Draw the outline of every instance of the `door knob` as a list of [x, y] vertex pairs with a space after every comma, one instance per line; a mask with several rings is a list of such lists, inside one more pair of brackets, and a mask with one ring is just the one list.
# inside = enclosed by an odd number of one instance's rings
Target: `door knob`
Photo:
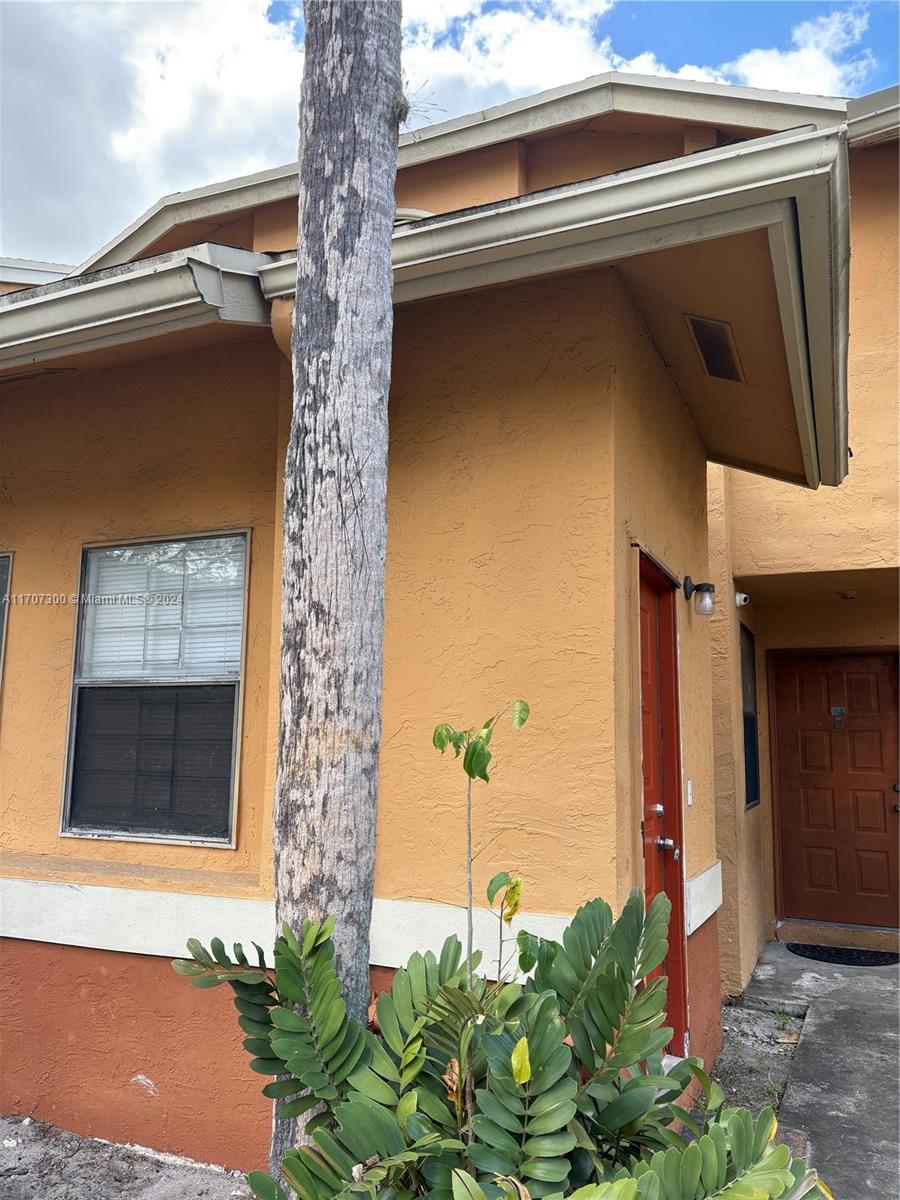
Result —
[[900, 792], [900, 782], [895, 782], [893, 786], [893, 791], [896, 793]]
[[667, 850], [672, 851], [673, 857], [677, 862], [680, 857], [680, 848], [676, 846], [673, 839], [661, 836], [656, 838], [656, 844], [658, 848], [663, 851]]
[[660, 816], [664, 814], [664, 806], [658, 803], [656, 804], [649, 805], [647, 810], [649, 814]]

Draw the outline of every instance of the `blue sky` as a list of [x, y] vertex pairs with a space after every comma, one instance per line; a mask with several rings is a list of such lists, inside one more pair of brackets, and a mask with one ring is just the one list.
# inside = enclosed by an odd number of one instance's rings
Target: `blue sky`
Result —
[[[622, 55], [633, 56], [650, 44], [663, 61], [728, 62], [753, 46], [789, 46], [791, 29], [803, 22], [828, 15], [840, 6], [809, 1], [789, 2], [782, 0], [690, 0], [627, 0], [613, 8], [603, 19], [603, 26]], [[862, 7], [867, 11], [869, 24], [865, 43], [876, 52], [877, 63], [865, 86], [867, 92], [898, 82], [898, 4], [891, 0], [877, 0]]]
[[[302, 5], [293, 0], [57, 0], [49, 4], [0, 0], [0, 133], [4, 166], [0, 182], [0, 255], [77, 263], [118, 233], [162, 195], [290, 162], [296, 158], [297, 104], [303, 61]], [[435, 122], [610, 70], [817, 94], [859, 95], [897, 82], [898, 8], [896, 1], [696, 0], [405, 0], [403, 66], [413, 101], [412, 126]]]

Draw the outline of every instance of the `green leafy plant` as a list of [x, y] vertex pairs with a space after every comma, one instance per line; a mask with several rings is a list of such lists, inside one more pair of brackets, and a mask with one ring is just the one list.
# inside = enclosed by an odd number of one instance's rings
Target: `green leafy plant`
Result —
[[[617, 919], [602, 899], [581, 907], [559, 943], [523, 936], [518, 956], [531, 977], [493, 982], [478, 972], [478, 954], [466, 961], [458, 938], [447, 939], [440, 953], [414, 954], [376, 1004], [376, 1029], [365, 1029], [347, 1015], [334, 965], [331, 922], [305, 922], [296, 935], [286, 925], [275, 945], [274, 972], [257, 946], [257, 964], [249, 964], [239, 944], [230, 956], [218, 938], [207, 948], [192, 939], [189, 958], [173, 965], [197, 987], [230, 986], [253, 1070], [272, 1079], [263, 1089], [284, 1116], [317, 1109], [306, 1126], [311, 1144], [290, 1150], [282, 1162], [282, 1182], [252, 1171], [247, 1180], [259, 1200], [289, 1200], [285, 1187], [302, 1200], [346, 1200], [359, 1194], [382, 1200], [487, 1200], [570, 1197], [574, 1200], [762, 1200], [828, 1196], [824, 1183], [775, 1141], [776, 1118], [768, 1107], [755, 1122], [747, 1110], [725, 1107], [722, 1091], [692, 1057], [666, 1066], [661, 1054], [672, 1033], [665, 1025], [665, 978], [648, 977], [665, 957], [669, 903], [660, 895], [645, 913], [642, 895], [635, 890]], [[693, 1080], [701, 1093], [693, 1115], [676, 1104]], [[471, 1063], [474, 1105], [466, 1107], [459, 1064]]]
[[[262, 1092], [275, 1101], [279, 1118], [307, 1114], [307, 1142], [283, 1156], [280, 1182], [257, 1170], [247, 1179], [258, 1200], [288, 1200], [287, 1188], [301, 1200], [415, 1200], [708, 1200], [791, 1200], [831, 1196], [814, 1172], [774, 1140], [777, 1122], [770, 1107], [754, 1121], [748, 1110], [726, 1107], [724, 1094], [696, 1058], [664, 1059], [673, 1031], [665, 1025], [666, 978], [655, 973], [666, 956], [670, 902], [659, 894], [646, 911], [642, 893], [634, 890], [617, 917], [603, 899], [590, 900], [578, 910], [559, 942], [520, 931], [515, 943], [516, 977], [505, 976], [504, 929], [521, 906], [523, 881], [516, 872], [500, 871], [491, 880], [486, 895], [500, 928], [495, 979], [479, 972], [480, 954], [473, 949], [472, 785], [487, 781], [498, 714], [476, 729], [438, 725], [432, 741], [441, 752], [452, 747], [466, 774], [468, 935], [465, 953], [458, 937], [448, 938], [439, 952], [415, 953], [377, 1001], [372, 1029], [348, 1016], [335, 966], [332, 918], [281, 929], [270, 966], [258, 945], [253, 965], [236, 943], [230, 956], [221, 940], [187, 942], [190, 957], [172, 964], [195, 988], [230, 986], [252, 1071], [270, 1078]], [[514, 729], [526, 724], [529, 705], [517, 700], [511, 707]], [[690, 1112], [678, 1103], [692, 1083], [699, 1093]]]
[[[473, 850], [473, 785], [476, 780], [489, 783], [488, 767], [494, 757], [490, 747], [499, 720], [510, 709], [505, 709], [486, 720], [481, 726], [458, 730], [446, 722], [436, 725], [432, 739], [433, 745], [443, 754], [448, 747], [452, 748], [457, 759], [462, 755], [462, 764], [466, 779], [466, 810], [467, 924], [467, 962], [471, 963], [473, 951], [473, 918], [474, 906], [473, 883], [473, 865], [475, 856]], [[530, 707], [526, 701], [518, 699], [510, 706], [513, 729], [519, 730], [525, 725], [530, 714]], [[488, 894], [489, 902], [492, 906], [497, 891], [502, 886], [506, 886], [508, 895], [511, 878], [506, 871], [492, 879]], [[498, 962], [498, 977], [501, 973], [502, 962]], [[502, 928], [501, 924], [500, 950], [502, 955]], [[505, 877], [505, 882], [497, 882]]]

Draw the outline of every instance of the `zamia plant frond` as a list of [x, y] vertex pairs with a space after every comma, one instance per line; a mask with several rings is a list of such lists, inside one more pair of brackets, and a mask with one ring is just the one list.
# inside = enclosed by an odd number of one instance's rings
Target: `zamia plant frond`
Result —
[[[830, 1195], [815, 1173], [775, 1141], [775, 1114], [765, 1108], [755, 1123], [749, 1111], [724, 1107], [724, 1094], [695, 1057], [664, 1064], [663, 1052], [673, 1033], [665, 1024], [666, 978], [654, 973], [665, 959], [670, 902], [658, 895], [645, 913], [643, 895], [633, 891], [617, 919], [603, 900], [592, 900], [578, 911], [559, 943], [519, 934], [519, 979], [491, 982], [466, 961], [458, 938], [449, 938], [439, 953], [414, 954], [376, 1003], [374, 1028], [365, 1029], [347, 1013], [335, 967], [332, 920], [306, 921], [296, 933], [286, 926], [276, 941], [272, 966], [259, 948], [253, 965], [237, 943], [230, 957], [221, 940], [187, 943], [191, 957], [172, 965], [197, 988], [230, 985], [252, 1070], [273, 1079], [262, 1088], [284, 1118], [314, 1111], [305, 1124], [309, 1144], [287, 1151], [278, 1181], [257, 1170], [247, 1179], [259, 1200], [352, 1200], [363, 1195], [373, 1200], [660, 1200], [799, 1200]], [[700, 1086], [692, 1113], [676, 1105], [691, 1082]]]

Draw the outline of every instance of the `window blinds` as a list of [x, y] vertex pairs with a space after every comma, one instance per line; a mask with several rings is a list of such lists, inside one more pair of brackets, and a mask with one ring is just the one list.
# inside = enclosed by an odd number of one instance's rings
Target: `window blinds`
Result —
[[78, 669], [80, 680], [238, 678], [241, 654], [246, 548], [245, 535], [230, 535], [189, 540], [91, 549], [87, 550]]

